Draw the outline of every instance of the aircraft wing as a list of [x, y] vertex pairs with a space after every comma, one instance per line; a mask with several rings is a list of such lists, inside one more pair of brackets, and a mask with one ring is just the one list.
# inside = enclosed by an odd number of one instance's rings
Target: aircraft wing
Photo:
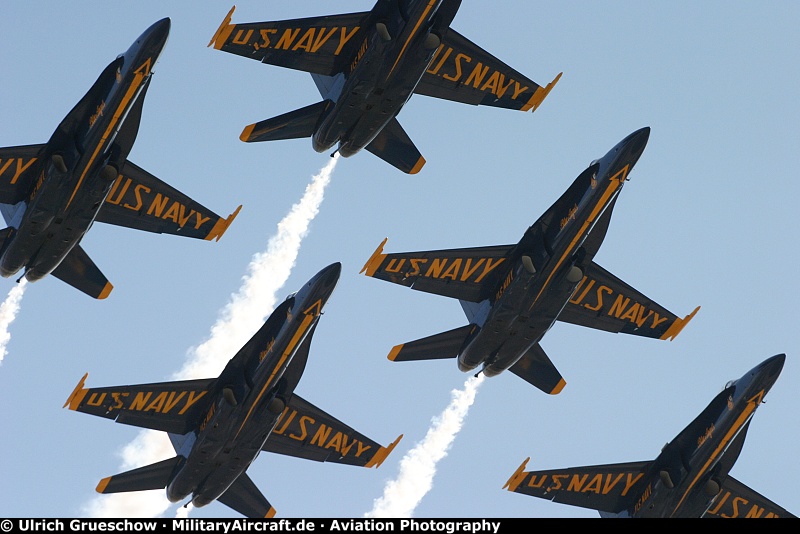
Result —
[[542, 471], [524, 471], [530, 458], [527, 458], [502, 488], [510, 491], [549, 500], [558, 503], [582, 507], [609, 513], [618, 513], [629, 508], [631, 503], [641, 496], [640, 485], [645, 473], [652, 462], [637, 462], [601, 465]]
[[131, 162], [126, 161], [97, 216], [96, 221], [157, 233], [166, 233], [207, 240], [220, 239], [240, 210], [241, 206], [233, 213], [226, 218], [222, 218], [182, 193]]
[[7, 204], [15, 204], [25, 199], [36, 177], [32, 172], [28, 172], [36, 161], [40, 152], [46, 145], [42, 144], [32, 145], [16, 146], [0, 148], [0, 203]]
[[213, 379], [205, 379], [97, 388], [84, 388], [88, 372], [78, 384], [64, 405], [70, 409], [114, 420], [120, 423], [178, 434], [185, 434], [195, 428], [207, 410], [206, 395]]
[[275, 428], [266, 441], [261, 450], [322, 462], [330, 462], [365, 467], [378, 467], [401, 439], [402, 435], [388, 446], [384, 447], [316, 407], [296, 394], [293, 394]]
[[586, 268], [584, 277], [577, 287], [571, 298], [557, 319], [560, 321], [616, 333], [624, 333], [665, 340], [673, 340], [700, 309], [699, 305], [689, 316], [681, 318], [667, 310], [593, 262]]
[[524, 111], [535, 111], [560, 78], [561, 74], [545, 87], [542, 87], [487, 52], [451, 28], [444, 36], [441, 44], [416, 88], [414, 93], [475, 105], [485, 105]]
[[473, 302], [479, 302], [488, 298], [506, 272], [505, 266], [508, 255], [515, 245], [510, 245], [388, 254], [383, 254], [383, 248], [387, 240], [385, 239], [360, 271], [369, 276], [409, 287], [413, 289]]
[[363, 12], [269, 22], [261, 22], [238, 24], [230, 23], [235, 5], [223, 21], [208, 45], [220, 50], [274, 65], [312, 73], [330, 76], [345, 70], [345, 66], [351, 61], [353, 48], [362, 44], [363, 38], [359, 37], [362, 21], [370, 12]]
[[724, 481], [720, 494], [708, 510], [702, 517], [733, 518], [796, 518], [793, 514], [729, 475]]

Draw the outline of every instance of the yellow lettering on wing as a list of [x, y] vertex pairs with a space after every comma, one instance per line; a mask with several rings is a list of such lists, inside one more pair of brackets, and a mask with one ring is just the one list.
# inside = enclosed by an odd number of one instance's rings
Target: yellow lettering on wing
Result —
[[535, 488], [542, 488], [547, 479], [547, 475], [542, 475], [536, 476], [538, 475], [532, 473], [529, 480], [527, 486]]
[[360, 28], [359, 26], [356, 26], [348, 32], [348, 30], [345, 26], [341, 28], [340, 41], [338, 46], [333, 55], [339, 55], [339, 54], [345, 45], [355, 34]]
[[142, 192], [149, 193], [151, 189], [141, 184], [137, 184], [134, 189], [134, 194], [136, 201], [136, 205], [125, 204], [124, 207], [132, 210], [137, 211], [142, 207], [143, 203], [141, 194]]
[[141, 392], [137, 392], [135, 397], [128, 410], [134, 410], [139, 411], [143, 410], [145, 406], [153, 392], [150, 391], [146, 392], [139, 391]]
[[363, 443], [364, 442], [358, 441], [357, 446], [356, 458], [357, 457], [361, 457], [362, 454], [372, 448], [371, 446]]
[[420, 265], [425, 264], [429, 260], [422, 258], [413, 258], [409, 260], [413, 269], [406, 276], [417, 276], [421, 274]]
[[86, 404], [89, 406], [102, 406], [104, 400], [107, 393], [102, 393], [100, 394], [96, 393], [92, 393], [89, 398]]
[[208, 392], [204, 390], [198, 393], [194, 391], [188, 391], [188, 398], [184, 407], [180, 410], [179, 414], [182, 415], [195, 403]]
[[444, 73], [443, 78], [450, 81], [457, 81], [461, 78], [462, 72], [461, 61], [465, 59], [468, 63], [472, 60], [470, 57], [462, 53], [458, 53], [455, 58], [454, 62], [455, 68], [455, 75], [445, 74]]
[[3, 176], [10, 167], [15, 164], [14, 174], [10, 181], [11, 185], [16, 184], [19, 178], [25, 170], [26, 170], [38, 159], [34, 157], [27, 160], [20, 158], [8, 158], [4, 164], [2, 159], [0, 159], [0, 176]]
[[289, 437], [296, 440], [300, 441], [304, 441], [309, 433], [306, 428], [306, 424], [309, 423], [313, 425], [315, 421], [314, 419], [308, 416], [302, 416], [299, 421], [300, 434], [290, 434]]
[[260, 48], [269, 48], [271, 41], [269, 36], [277, 33], [277, 29], [260, 29], [260, 36], [262, 40], [262, 43], [256, 43], [254, 46], [257, 51]]
[[312, 438], [310, 443], [313, 445], [317, 445], [323, 447], [326, 441], [332, 430], [332, 427], [321, 424]]
[[569, 484], [566, 491], [572, 491], [581, 492], [584, 485], [588, 477], [588, 474], [578, 475], [580, 474], [572, 474]]
[[300, 28], [286, 28], [283, 34], [278, 41], [275, 47], [276, 49], [280, 49], [289, 50], [294, 40], [300, 32]]
[[285, 432], [287, 428], [297, 414], [297, 410], [293, 410], [290, 414], [288, 411], [289, 409], [288, 405], [284, 410], [284, 411], [279, 420], [280, 427], [275, 427], [274, 433], [281, 435]]
[[157, 193], [150, 206], [147, 211], [147, 215], [154, 215], [160, 218], [163, 212], [166, 205], [169, 201], [169, 197], [162, 195], [161, 193]]
[[236, 34], [232, 40], [232, 43], [238, 45], [246, 45], [249, 41], [253, 33], [253, 28], [246, 31], [243, 29], [239, 29]]

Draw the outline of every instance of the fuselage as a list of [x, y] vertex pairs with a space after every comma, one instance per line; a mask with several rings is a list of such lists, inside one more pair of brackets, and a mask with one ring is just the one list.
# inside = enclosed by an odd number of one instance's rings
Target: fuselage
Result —
[[[25, 203], [25, 212], [18, 227], [0, 256], [0, 274], [8, 278], [24, 267], [26, 280], [37, 281], [53, 271], [82, 238], [93, 222], [135, 140], [139, 116], [132, 117], [129, 124], [126, 120], [149, 82], [153, 67], [166, 43], [170, 28], [170, 20], [165, 18], [152, 25], [122, 54], [105, 69], [88, 93], [61, 123], [28, 171], [36, 175]], [[124, 135], [118, 135], [124, 127]]]
[[459, 368], [466, 373], [482, 364], [485, 376], [495, 376], [513, 365], [535, 344], [539, 342], [555, 322], [583, 276], [583, 267], [591, 262], [593, 254], [582, 246], [607, 208], [612, 204], [644, 149], [649, 135], [649, 128], [644, 128], [628, 136], [603, 157], [595, 162], [580, 175], [566, 193], [537, 223], [530, 227], [511, 256], [512, 267], [491, 299], [492, 306], [485, 321], [467, 342], [458, 357]]
[[299, 348], [315, 326], [327, 301], [336, 285], [341, 271], [341, 264], [335, 263], [321, 271], [298, 292], [290, 297], [273, 313], [282, 316], [269, 318], [275, 323], [266, 326], [271, 333], [261, 346], [247, 345], [248, 354], [245, 363], [232, 374], [226, 367], [218, 381], [206, 415], [199, 427], [190, 436], [189, 450], [167, 487], [167, 498], [173, 502], [178, 502], [191, 495], [194, 506], [203, 506], [217, 499], [253, 462], [278, 421], [285, 407], [285, 401], [292, 393], [305, 365], [305, 357], [295, 358]]
[[343, 157], [349, 157], [368, 145], [399, 112], [411, 96], [430, 63], [440, 43], [442, 33], [446, 32], [460, 5], [461, 0], [401, 0], [391, 2], [379, 1], [368, 21], [371, 27], [367, 28], [346, 73], [346, 80], [340, 95], [326, 114], [312, 137], [312, 146], [318, 152], [327, 151], [339, 142], [338, 151]]
[[688, 446], [676, 451], [668, 444], [653, 464], [653, 469], [643, 477], [650, 482], [639, 486], [644, 488], [633, 509], [628, 511], [632, 517], [701, 517], [706, 514], [714, 517], [723, 505], [732, 506], [743, 517], [749, 514], [758, 516], [759, 511], [750, 509], [746, 502], [734, 503], [726, 502], [731, 495], [720, 488], [740, 453], [744, 435], [736, 442], [737, 435], [746, 430], [747, 424], [780, 374], [785, 361], [785, 355], [781, 354], [768, 359], [735, 381], [729, 382], [719, 395], [723, 397], [716, 412], [708, 414], [708, 422]]

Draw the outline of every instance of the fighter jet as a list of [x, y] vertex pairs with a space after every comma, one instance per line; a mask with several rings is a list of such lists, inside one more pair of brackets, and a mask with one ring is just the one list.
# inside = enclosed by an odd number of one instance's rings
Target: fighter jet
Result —
[[364, 148], [404, 172], [415, 175], [426, 162], [395, 117], [414, 93], [475, 105], [485, 105], [524, 111], [535, 111], [559, 79], [560, 73], [547, 87], [542, 87], [488, 53], [450, 27], [462, 0], [378, 0], [371, 11], [269, 22], [231, 24], [233, 7], [210, 41], [209, 47], [274, 65], [310, 72], [324, 100], [309, 106], [247, 126], [240, 136], [241, 141], [252, 142], [311, 137], [314, 150], [325, 153], [338, 143], [337, 152], [344, 157], [352, 156]]
[[533, 472], [524, 471], [530, 458], [526, 459], [503, 487], [508, 490], [565, 504], [598, 510], [603, 517], [675, 517], [770, 518], [795, 516], [734, 478], [729, 473], [741, 452], [752, 417], [777, 379], [784, 365], [785, 355], [780, 354], [767, 359], [737, 380], [729, 381], [724, 388], [697, 417], [672, 441], [666, 444], [656, 460]]
[[152, 78], [153, 69], [169, 36], [170, 19], [166, 18], [155, 23], [139, 36], [129, 49], [109, 64], [86, 94], [60, 123], [47, 143], [0, 148], [0, 209], [8, 227], [0, 231], [0, 275], [10, 278], [24, 268], [24, 278], [33, 283], [51, 274], [94, 298], [105, 299], [113, 287], [79, 244], [94, 221], [159, 233], [169, 233], [208, 240], [220, 238], [240, 210], [224, 219], [126, 159], [138, 133], [145, 96]]
[[70, 409], [115, 420], [120, 423], [167, 432], [177, 454], [172, 458], [102, 479], [96, 489], [103, 494], [166, 488], [167, 499], [178, 503], [190, 495], [193, 506], [201, 507], [217, 500], [248, 517], [274, 517], [275, 510], [247, 475], [246, 470], [262, 450], [323, 462], [327, 461], [370, 468], [380, 466], [402, 437], [385, 448], [298, 396], [294, 391], [306, 366], [311, 340], [325, 305], [336, 285], [342, 265], [335, 263], [320, 271], [298, 292], [289, 296], [274, 311], [259, 330], [228, 363], [218, 378], [99, 388], [84, 388], [85, 374], [64, 405]]
[[525, 233], [517, 244], [485, 247], [388, 254], [383, 253], [385, 238], [361, 270], [366, 275], [423, 291], [459, 299], [470, 323], [465, 326], [394, 347], [388, 357], [394, 361], [458, 358], [458, 369], [467, 373], [478, 367], [489, 378], [508, 369], [546, 393], [558, 394], [566, 383], [538, 342], [557, 320], [611, 332], [620, 332], [665, 340], [673, 340], [700, 308], [684, 318], [678, 317], [596, 264], [593, 259], [605, 237], [617, 198], [645, 147], [649, 136], [649, 128], [643, 128], [628, 136], [601, 158], [591, 163], [575, 180], [567, 190]]

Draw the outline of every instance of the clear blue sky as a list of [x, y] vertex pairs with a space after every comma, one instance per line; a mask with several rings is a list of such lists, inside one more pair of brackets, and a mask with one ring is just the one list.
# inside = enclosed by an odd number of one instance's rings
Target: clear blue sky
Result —
[[[546, 502], [500, 489], [526, 456], [531, 470], [650, 459], [706, 406], [723, 385], [773, 354], [787, 353], [784, 371], [754, 418], [743, 451], [731, 474], [795, 514], [800, 513], [797, 412], [800, 407], [800, 335], [797, 328], [797, 215], [800, 106], [797, 102], [800, 6], [795, 2], [651, 1], [498, 2], [465, 0], [452, 27], [542, 85], [564, 71], [564, 76], [535, 114], [470, 106], [414, 95], [398, 118], [428, 162], [419, 175], [407, 176], [367, 152], [340, 161], [279, 300], [331, 262], [342, 261], [343, 273], [318, 328], [298, 394], [373, 438], [387, 444], [402, 432], [406, 437], [378, 471], [261, 454], [248, 472], [282, 517], [361, 517], [397, 474], [399, 463], [467, 379], [452, 361], [394, 363], [385, 358], [394, 345], [467, 324], [458, 302], [360, 276], [358, 271], [384, 237], [391, 252], [515, 243], [589, 163], [636, 129], [651, 126], [650, 142], [620, 197], [596, 262], [680, 316], [703, 307], [675, 342], [663, 342], [556, 324], [541, 343], [568, 383], [560, 395], [550, 397], [508, 373], [486, 381], [414, 517], [597, 517], [596, 512]], [[89, 387], [164, 381], [181, 368], [191, 348], [205, 341], [219, 313], [238, 289], [252, 256], [264, 250], [277, 225], [329, 157], [312, 151], [310, 139], [245, 145], [237, 138], [245, 125], [319, 101], [311, 76], [227, 54], [205, 47], [232, 4], [207, 1], [141, 2], [14, 2], [3, 8], [0, 146], [43, 143], [104, 68], [155, 20], [172, 17], [172, 33], [155, 70], [131, 160], [223, 216], [243, 204], [241, 213], [220, 242], [206, 242], [95, 224], [81, 244], [116, 287], [107, 301], [94, 301], [52, 277], [28, 286], [0, 370], [0, 475], [0, 517], [78, 517], [100, 478], [120, 472], [119, 450], [138, 434], [138, 429], [60, 408], [82, 375], [89, 371]], [[238, 3], [233, 22], [253, 22], [368, 10], [372, 0]], [[236, 516], [229, 508], [215, 502], [191, 516]], [[15, 282], [0, 279], [0, 300]]]

